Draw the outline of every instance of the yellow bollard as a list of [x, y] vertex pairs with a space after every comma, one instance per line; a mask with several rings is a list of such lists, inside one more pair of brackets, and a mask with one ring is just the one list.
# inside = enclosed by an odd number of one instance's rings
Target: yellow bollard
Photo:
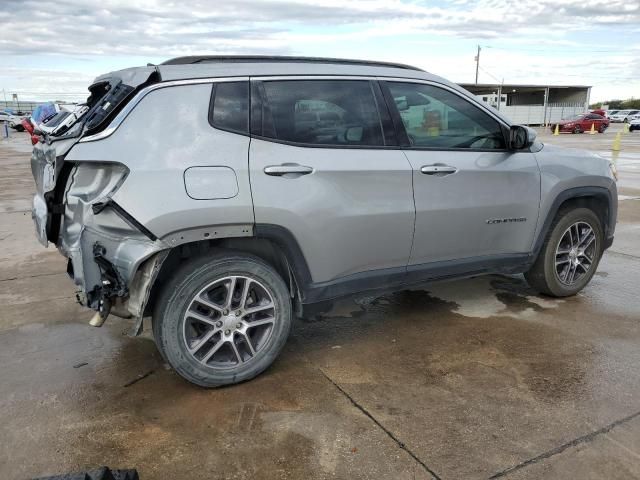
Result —
[[592, 122], [591, 128], [589, 133], [592, 135], [594, 135], [596, 132], [595, 128], [595, 124], [593, 123]]
[[626, 121], [623, 125], [623, 133], [629, 133], [630, 129], [629, 128], [630, 124], [627, 122]]
[[612, 148], [613, 151], [620, 151], [621, 147], [621, 134], [622, 133], [618, 132], [614, 140]]
[[559, 124], [556, 124], [555, 129], [553, 135], [555, 136], [559, 136]]

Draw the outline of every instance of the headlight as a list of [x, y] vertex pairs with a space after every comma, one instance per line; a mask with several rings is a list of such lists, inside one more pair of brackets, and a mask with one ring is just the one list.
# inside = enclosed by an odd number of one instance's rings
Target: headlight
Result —
[[618, 180], [618, 174], [616, 166], [613, 162], [609, 162], [609, 167], [614, 178], [617, 183]]

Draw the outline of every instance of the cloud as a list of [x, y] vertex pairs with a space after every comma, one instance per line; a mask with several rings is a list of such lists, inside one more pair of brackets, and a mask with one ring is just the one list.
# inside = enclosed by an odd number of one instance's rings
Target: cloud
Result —
[[293, 48], [286, 40], [289, 34], [305, 35], [301, 30], [314, 29], [313, 35], [330, 38], [336, 28], [348, 28], [367, 31], [369, 35], [386, 36], [388, 31], [406, 31], [480, 39], [503, 38], [518, 32], [587, 31], [595, 25], [639, 26], [640, 22], [640, 5], [623, 0], [596, 1], [592, 0], [522, 0], [516, 3], [506, 0], [455, 1], [429, 7], [413, 1], [352, 0], [319, 0], [308, 2], [293, 0], [255, 0], [213, 1], [191, 0], [186, 8], [183, 2], [105, 0], [91, 5], [85, 0], [58, 0], [44, 3], [39, 0], [28, 0], [21, 2], [3, 2], [0, 6], [0, 21], [3, 33], [0, 43], [0, 51], [7, 55], [25, 55], [44, 52], [52, 54], [75, 55], [101, 55], [105, 54], [169, 56], [202, 52], [231, 53], [249, 50], [255, 53], [289, 53]]
[[[624, 0], [444, 0], [437, 2], [423, 2], [415, 0], [217, 0], [164, 1], [160, 0], [56, 0], [50, 3], [39, 0], [0, 1], [0, 87], [20, 89], [26, 92], [83, 92], [91, 78], [104, 71], [102, 58], [142, 58], [156, 61], [182, 55], [211, 54], [319, 55], [341, 57], [353, 56], [413, 64], [460, 81], [470, 78], [473, 68], [473, 49], [478, 42], [483, 47], [481, 77], [493, 81], [488, 75], [514, 82], [595, 83], [638, 85], [640, 23], [640, 3]], [[44, 57], [60, 63], [55, 71], [35, 66]], [[468, 53], [453, 50], [452, 42], [464, 43]], [[607, 55], [594, 53], [592, 60], [590, 50], [607, 49]], [[614, 33], [619, 37], [612, 39], [604, 33]]]

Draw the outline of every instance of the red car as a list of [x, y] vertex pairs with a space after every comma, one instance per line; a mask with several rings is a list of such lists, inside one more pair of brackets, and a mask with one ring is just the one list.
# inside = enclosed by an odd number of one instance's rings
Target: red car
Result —
[[595, 130], [600, 133], [604, 133], [610, 122], [609, 119], [594, 113], [585, 113], [564, 119], [559, 122], [550, 125], [552, 131], [554, 132], [557, 124], [559, 127], [559, 131], [561, 132], [582, 133], [586, 131], [590, 131], [593, 125]]

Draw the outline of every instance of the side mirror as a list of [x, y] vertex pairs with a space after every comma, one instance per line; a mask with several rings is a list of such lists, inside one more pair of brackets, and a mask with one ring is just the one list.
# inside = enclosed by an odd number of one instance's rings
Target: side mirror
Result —
[[536, 132], [528, 127], [517, 125], [513, 125], [515, 126], [511, 126], [509, 136], [509, 148], [512, 150], [521, 150], [527, 148], [531, 146], [535, 140], [536, 136]]

